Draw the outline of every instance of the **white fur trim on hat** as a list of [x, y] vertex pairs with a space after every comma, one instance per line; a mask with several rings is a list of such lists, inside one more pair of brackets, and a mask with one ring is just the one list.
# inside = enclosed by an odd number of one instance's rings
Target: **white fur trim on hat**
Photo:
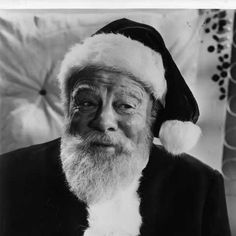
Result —
[[201, 134], [201, 129], [196, 125], [189, 121], [183, 122], [184, 121], [174, 120], [169, 120], [164, 122], [161, 126], [159, 133], [159, 138], [165, 149], [169, 152], [175, 155], [176, 155], [189, 151], [197, 142]]
[[58, 77], [62, 93], [62, 99], [65, 99], [65, 86], [69, 77], [73, 70], [73, 69], [80, 70], [87, 66], [109, 67], [130, 73], [145, 85], [153, 94], [155, 98], [162, 99], [165, 94], [167, 87], [164, 75], [164, 69], [161, 55], [138, 41], [132, 39], [120, 34], [108, 33], [110, 34], [99, 34], [85, 39], [83, 43], [74, 45], [63, 59]]

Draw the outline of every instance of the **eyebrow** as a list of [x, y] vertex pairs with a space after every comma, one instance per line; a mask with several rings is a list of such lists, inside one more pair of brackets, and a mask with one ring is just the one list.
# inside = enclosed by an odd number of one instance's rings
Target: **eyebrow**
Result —
[[122, 89], [122, 95], [125, 94], [123, 95], [127, 95], [136, 99], [140, 102], [142, 101], [143, 96], [142, 92], [133, 91], [129, 91], [126, 89]]
[[75, 86], [75, 88], [72, 93], [72, 96], [76, 96], [74, 95], [77, 94], [79, 91], [89, 89], [87, 90], [91, 90], [95, 92], [98, 92], [98, 90], [95, 86], [88, 84], [81, 84], [77, 86]]

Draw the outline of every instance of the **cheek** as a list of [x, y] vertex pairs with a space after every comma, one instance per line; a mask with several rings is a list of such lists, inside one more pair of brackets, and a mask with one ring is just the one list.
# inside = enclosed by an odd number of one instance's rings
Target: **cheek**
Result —
[[132, 117], [126, 118], [128, 119], [123, 119], [120, 123], [120, 127], [127, 138], [131, 140], [135, 143], [138, 144], [142, 142], [143, 142], [145, 136], [144, 135], [145, 131], [146, 133], [147, 124], [146, 117], [140, 114], [139, 114]]
[[92, 119], [92, 115], [82, 114], [82, 115], [77, 112], [70, 116], [70, 118], [68, 118], [67, 126], [67, 130], [68, 130], [70, 134], [75, 135], [82, 135], [88, 132], [88, 124], [91, 119]]

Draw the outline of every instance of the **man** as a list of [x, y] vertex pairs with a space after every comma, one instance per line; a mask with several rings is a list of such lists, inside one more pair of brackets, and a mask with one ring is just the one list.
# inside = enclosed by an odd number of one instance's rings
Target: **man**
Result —
[[[199, 115], [197, 103], [168, 52], [159, 33], [152, 27], [125, 19], [120, 19], [109, 24], [81, 43], [72, 47], [63, 60], [58, 78], [60, 83], [65, 119], [64, 134], [61, 139], [25, 148], [3, 155], [0, 160], [1, 189], [0, 212], [0, 235], [48, 235], [123, 236], [152, 235], [159, 236], [226, 236], [230, 235], [222, 177], [219, 173], [192, 157], [182, 153], [189, 150], [196, 142], [201, 132], [195, 124]], [[159, 137], [163, 146], [153, 145], [153, 137]]]

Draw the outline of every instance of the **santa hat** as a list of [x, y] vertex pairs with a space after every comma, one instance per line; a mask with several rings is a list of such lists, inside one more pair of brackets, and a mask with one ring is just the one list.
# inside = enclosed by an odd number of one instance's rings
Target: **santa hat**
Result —
[[164, 108], [157, 116], [153, 129], [154, 136], [159, 138], [165, 149], [169, 152], [176, 155], [189, 151], [196, 143], [201, 133], [200, 128], [195, 124], [199, 116], [199, 111], [197, 103], [194, 97], [168, 51], [161, 36], [153, 27], [126, 19], [120, 19], [107, 25], [85, 40], [81, 44], [77, 44], [66, 54], [61, 66], [60, 71], [58, 76], [62, 94], [62, 100], [67, 111], [69, 102], [68, 86], [70, 86], [72, 74], [90, 67], [108, 68], [128, 73], [132, 75], [143, 84], [156, 100], [160, 101]]

